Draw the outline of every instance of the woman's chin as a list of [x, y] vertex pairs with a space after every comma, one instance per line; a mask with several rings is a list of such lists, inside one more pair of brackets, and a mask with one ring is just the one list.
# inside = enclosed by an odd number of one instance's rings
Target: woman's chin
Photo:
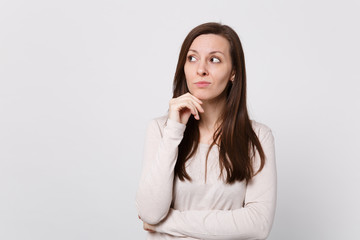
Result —
[[203, 102], [209, 102], [207, 103], [214, 102], [220, 102], [224, 100], [226, 100], [226, 95], [223, 95], [221, 94], [217, 96], [206, 95], [202, 94], [193, 94], [193, 96], [194, 96]]
[[204, 100], [205, 101], [209, 99], [209, 97], [205, 94], [203, 94], [195, 92], [190, 94], [192, 94], [192, 95], [199, 99], [203, 101]]
[[195, 97], [202, 101], [206, 101], [210, 99], [209, 98], [205, 96], [198, 95], [194, 95]]

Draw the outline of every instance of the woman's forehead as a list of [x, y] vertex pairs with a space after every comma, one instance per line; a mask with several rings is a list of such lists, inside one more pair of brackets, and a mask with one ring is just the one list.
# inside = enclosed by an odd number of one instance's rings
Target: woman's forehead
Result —
[[212, 34], [204, 34], [195, 38], [191, 45], [189, 49], [189, 51], [195, 51], [199, 53], [204, 53], [221, 52], [224, 54], [229, 53], [230, 45], [227, 39], [224, 37], [220, 35]]

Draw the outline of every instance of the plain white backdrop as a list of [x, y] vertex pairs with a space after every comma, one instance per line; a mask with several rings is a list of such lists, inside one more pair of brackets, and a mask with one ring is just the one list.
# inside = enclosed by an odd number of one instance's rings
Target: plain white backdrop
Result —
[[229, 25], [237, 31], [244, 47], [248, 77], [248, 106], [252, 118], [271, 127], [275, 136], [278, 172], [278, 206], [270, 240], [319, 240], [354, 239], [360, 235], [360, 196], [358, 184], [360, 180], [360, 127], [359, 69], [360, 57], [360, 4], [358, 0], [330, 1], [321, 0], [291, 1], [279, 0], [257, 1], [156, 1], [74, 0], [52, 1], [0, 0], [0, 239], [9, 240], [85, 240], [146, 239], [135, 208], [135, 195], [140, 175], [145, 130], [150, 119], [165, 114], [171, 97], [172, 81], [181, 44], [187, 33], [198, 24], [213, 21]]

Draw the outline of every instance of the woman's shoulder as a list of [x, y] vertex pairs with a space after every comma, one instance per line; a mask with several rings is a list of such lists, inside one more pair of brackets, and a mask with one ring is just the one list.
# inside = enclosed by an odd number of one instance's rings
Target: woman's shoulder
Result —
[[167, 122], [168, 118], [168, 115], [161, 115], [163, 116], [159, 116], [152, 119], [152, 121], [157, 123], [158, 124], [162, 126], [165, 126]]
[[160, 131], [161, 132], [162, 132], [167, 123], [167, 119], [168, 119], [167, 115], [163, 115], [163, 116], [156, 117], [151, 119], [148, 124], [148, 128], [152, 129], [156, 129]]
[[254, 120], [250, 120], [252, 125], [252, 127], [257, 136], [261, 139], [266, 135], [270, 133], [271, 135], [272, 133], [272, 132], [271, 128], [267, 125], [263, 123]]

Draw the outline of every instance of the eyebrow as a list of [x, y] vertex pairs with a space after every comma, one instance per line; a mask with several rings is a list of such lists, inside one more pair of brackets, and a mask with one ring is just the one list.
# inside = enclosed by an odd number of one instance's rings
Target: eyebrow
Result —
[[[225, 55], [223, 52], [219, 51], [211, 51], [209, 54], [219, 53], [223, 55]], [[192, 52], [198, 53], [198, 51], [191, 49], [187, 50], [189, 51], [193, 51]]]

